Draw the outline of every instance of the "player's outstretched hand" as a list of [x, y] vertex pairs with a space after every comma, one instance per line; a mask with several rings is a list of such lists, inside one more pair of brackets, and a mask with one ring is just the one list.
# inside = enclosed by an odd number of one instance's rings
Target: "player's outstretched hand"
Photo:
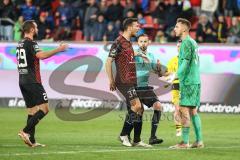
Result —
[[68, 49], [69, 46], [67, 46], [69, 45], [63, 42], [61, 42], [58, 48], [59, 48], [60, 52], [62, 52]]
[[116, 86], [115, 82], [110, 82], [110, 91], [115, 91], [116, 90]]

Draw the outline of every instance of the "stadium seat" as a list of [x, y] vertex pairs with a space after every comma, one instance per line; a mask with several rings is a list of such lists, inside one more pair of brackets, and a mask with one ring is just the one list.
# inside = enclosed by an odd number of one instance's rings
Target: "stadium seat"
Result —
[[144, 19], [146, 20], [146, 24], [145, 24], [141, 27], [146, 28], [153, 28], [154, 26], [153, 20], [152, 16], [145, 16]]
[[126, 0], [121, 0], [120, 2], [123, 7], [127, 6], [126, 5]]
[[196, 39], [196, 31], [190, 31], [190, 36], [194, 39]]
[[112, 2], [111, 0], [107, 0], [107, 6], [109, 6], [113, 3]]
[[51, 4], [52, 10], [54, 13], [60, 4], [60, 0], [53, 0]]
[[228, 28], [232, 27], [231, 26], [231, 24], [232, 18], [228, 16], [225, 17], [225, 18]]
[[146, 20], [146, 24], [153, 24], [153, 20], [152, 16], [145, 16], [144, 19]]
[[73, 40], [75, 41], [79, 41], [83, 40], [83, 35], [82, 31], [78, 30], [77, 30], [73, 32]]
[[156, 9], [157, 5], [156, 7], [156, 0], [150, 0], [149, 5], [149, 11], [152, 12]]
[[191, 24], [192, 22], [192, 30], [196, 30], [198, 25], [199, 18], [197, 16], [193, 16], [195, 17], [192, 17]]
[[137, 5], [140, 6], [142, 2], [142, 0], [137, 0]]

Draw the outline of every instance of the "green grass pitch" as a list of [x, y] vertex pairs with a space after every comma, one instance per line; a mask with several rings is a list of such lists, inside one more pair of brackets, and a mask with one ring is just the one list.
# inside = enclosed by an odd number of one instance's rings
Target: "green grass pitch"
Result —
[[[179, 141], [179, 138], [175, 137], [175, 129], [173, 123], [170, 118], [167, 121], [166, 117], [172, 117], [168, 113], [165, 114], [165, 119], [161, 120], [158, 131], [158, 136], [164, 138], [164, 143], [147, 149], [145, 148], [137, 148], [135, 147], [127, 148], [121, 145], [117, 139], [123, 123], [124, 111], [113, 111], [99, 118], [84, 122], [71, 122], [63, 121], [57, 118], [53, 110], [48, 115], [37, 127], [37, 132], [36, 137], [38, 141], [47, 145], [45, 148], [30, 148], [24, 145], [17, 135], [18, 131], [25, 125], [26, 117], [26, 113], [25, 109], [7, 108], [0, 108], [0, 160], [40, 160], [44, 159], [49, 160], [68, 160], [72, 159], [97, 160], [119, 159], [124, 160], [134, 159], [149, 160], [155, 160], [159, 159], [164, 160], [239, 160], [240, 156], [240, 115], [214, 114], [201, 114], [203, 129], [204, 142], [206, 147], [202, 149], [174, 150], [167, 149], [169, 146], [174, 144]], [[150, 132], [150, 114], [153, 112], [149, 111], [145, 112], [144, 123], [142, 134], [142, 139], [147, 143]], [[193, 130], [191, 128], [191, 142], [193, 142], [194, 138]]]

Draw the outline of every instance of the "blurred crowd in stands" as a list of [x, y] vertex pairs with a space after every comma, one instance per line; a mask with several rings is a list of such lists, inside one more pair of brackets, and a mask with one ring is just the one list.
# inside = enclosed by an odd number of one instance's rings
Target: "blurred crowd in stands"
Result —
[[160, 43], [177, 42], [173, 29], [177, 18], [181, 17], [189, 19], [193, 25], [190, 33], [199, 43], [240, 43], [240, 0], [0, 0], [0, 39], [3, 41], [18, 41], [21, 37], [21, 26], [24, 20], [28, 20], [33, 19], [38, 23], [39, 33], [36, 39], [44, 41], [66, 40], [77, 41], [112, 41], [121, 33], [122, 29], [121, 22], [128, 17], [134, 17], [138, 18], [142, 28], [138, 34], [146, 33], [150, 36], [151, 40]]

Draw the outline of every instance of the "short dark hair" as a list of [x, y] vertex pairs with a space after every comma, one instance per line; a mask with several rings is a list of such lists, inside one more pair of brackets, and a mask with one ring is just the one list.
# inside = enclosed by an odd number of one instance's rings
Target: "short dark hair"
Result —
[[177, 21], [177, 23], [181, 23], [187, 26], [190, 31], [191, 28], [191, 22], [188, 20], [184, 18], [178, 18]]
[[35, 21], [33, 20], [28, 20], [24, 22], [22, 26], [22, 32], [25, 33], [29, 33], [31, 29], [35, 27], [34, 25]]
[[130, 25], [131, 26], [134, 22], [138, 22], [138, 19], [136, 18], [128, 18], [124, 20], [123, 23], [123, 30], [126, 31]]
[[138, 41], [140, 37], [148, 37], [148, 38], [150, 37], [146, 34], [142, 34], [138, 36], [137, 37], [137, 41]]

